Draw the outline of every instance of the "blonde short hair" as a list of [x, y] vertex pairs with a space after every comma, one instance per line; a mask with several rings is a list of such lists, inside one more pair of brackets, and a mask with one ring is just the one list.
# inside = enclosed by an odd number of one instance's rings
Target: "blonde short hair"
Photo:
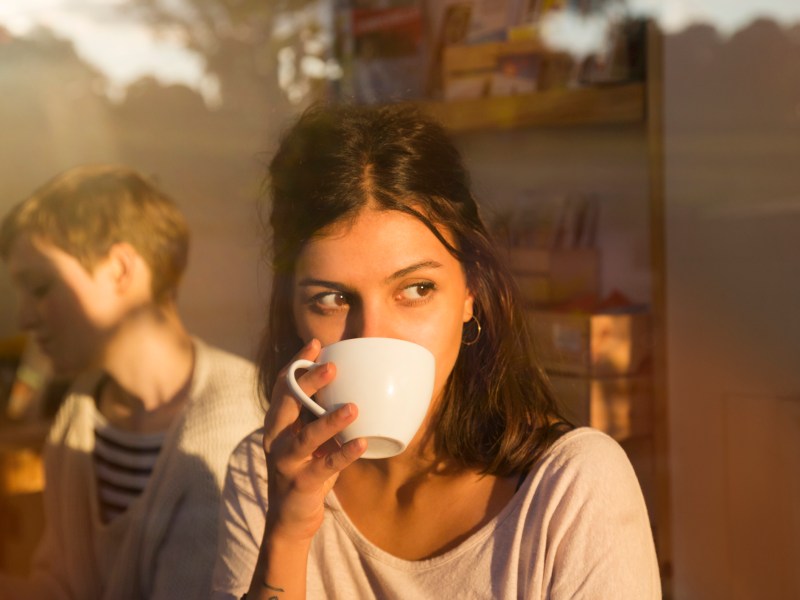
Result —
[[85, 165], [70, 169], [56, 176], [14, 207], [5, 217], [0, 225], [0, 255], [7, 260], [13, 242], [21, 235], [39, 238], [58, 247], [78, 260], [89, 273], [116, 243], [125, 242], [134, 247], [147, 263], [151, 271], [153, 298], [159, 302], [175, 296], [179, 282], [187, 264], [190, 233], [185, 218], [173, 201], [150, 180], [132, 169], [116, 165]]

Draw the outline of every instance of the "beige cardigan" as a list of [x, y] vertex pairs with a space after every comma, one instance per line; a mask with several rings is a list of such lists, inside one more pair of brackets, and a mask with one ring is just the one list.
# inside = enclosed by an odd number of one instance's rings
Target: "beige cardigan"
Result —
[[[257, 400], [255, 370], [250, 362], [195, 340], [196, 359], [187, 407], [168, 431], [162, 449], [144, 492], [125, 513], [107, 525], [100, 520], [93, 459], [95, 403], [92, 394], [99, 378], [86, 377], [74, 386], [57, 415], [45, 448], [45, 534], [34, 559], [34, 572], [22, 599], [110, 600], [207, 598], [216, 551], [220, 494], [228, 457], [238, 441], [263, 421], [263, 411]], [[0, 598], [5, 587], [0, 578]]]

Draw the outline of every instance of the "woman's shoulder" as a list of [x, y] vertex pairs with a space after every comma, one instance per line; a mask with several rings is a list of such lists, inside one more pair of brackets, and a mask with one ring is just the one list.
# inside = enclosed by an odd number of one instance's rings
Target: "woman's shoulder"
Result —
[[238, 488], [257, 486], [266, 483], [267, 470], [263, 444], [264, 429], [263, 426], [252, 431], [240, 440], [232, 452], [229, 459], [227, 477], [231, 484]]
[[260, 426], [243, 437], [238, 443], [231, 454], [230, 461], [231, 465], [238, 467], [245, 466], [253, 462], [263, 462], [264, 458], [263, 440], [264, 432], [264, 427]]
[[581, 594], [605, 598], [660, 598], [657, 564], [648, 514], [639, 483], [627, 454], [619, 443], [603, 432], [583, 426], [564, 435], [544, 455], [525, 482], [524, 513], [532, 545], [539, 544], [542, 529], [547, 531], [548, 544], [557, 558], [549, 586], [554, 597], [573, 597]]
[[553, 445], [527, 477], [519, 504], [525, 517], [539, 522], [537, 530], [543, 527], [571, 539], [584, 541], [592, 537], [605, 536], [609, 540], [624, 540], [638, 548], [653, 550], [647, 511], [639, 482], [627, 455], [619, 443], [605, 433], [584, 426], [565, 434]]
[[254, 531], [263, 525], [264, 512], [267, 505], [267, 469], [263, 443], [264, 428], [260, 427], [243, 438], [234, 449], [229, 458], [224, 484], [222, 501], [224, 506], [223, 512], [226, 520], [242, 519], [251, 524], [246, 529]]
[[573, 491], [582, 489], [595, 495], [600, 490], [606, 490], [610, 493], [641, 492], [629, 458], [619, 443], [608, 435], [598, 430], [587, 427], [580, 427], [565, 434], [560, 438], [547, 450], [529, 475], [528, 483], [538, 480], [539, 486], [557, 481], [561, 484], [568, 482]]
[[562, 435], [544, 454], [542, 460], [549, 460], [561, 463], [572, 461], [587, 461], [592, 462], [599, 461], [614, 460], [625, 457], [625, 453], [619, 443], [607, 434], [599, 430], [589, 427], [579, 427]]

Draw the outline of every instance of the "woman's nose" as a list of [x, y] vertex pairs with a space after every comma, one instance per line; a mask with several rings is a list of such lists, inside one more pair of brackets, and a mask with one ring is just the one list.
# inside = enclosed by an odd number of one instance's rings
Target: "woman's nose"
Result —
[[367, 337], [395, 337], [396, 320], [391, 317], [382, 305], [377, 304], [373, 305], [361, 305], [358, 310], [351, 310], [348, 316], [347, 330], [346, 333], [348, 338]]

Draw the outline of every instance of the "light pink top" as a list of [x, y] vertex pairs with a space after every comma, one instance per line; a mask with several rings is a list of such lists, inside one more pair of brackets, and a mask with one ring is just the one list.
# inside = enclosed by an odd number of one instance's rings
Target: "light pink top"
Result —
[[[647, 512], [638, 482], [624, 450], [607, 435], [586, 427], [566, 434], [553, 445], [527, 477], [513, 498], [495, 518], [451, 551], [431, 559], [411, 561], [394, 557], [363, 538], [343, 510], [331, 491], [324, 521], [312, 544], [307, 580], [308, 598], [489, 598], [656, 600], [661, 598], [659, 572]], [[231, 458], [223, 499], [219, 554], [214, 574], [213, 599], [238, 599], [248, 590], [265, 524], [267, 486], [260, 429], [241, 442]]]

